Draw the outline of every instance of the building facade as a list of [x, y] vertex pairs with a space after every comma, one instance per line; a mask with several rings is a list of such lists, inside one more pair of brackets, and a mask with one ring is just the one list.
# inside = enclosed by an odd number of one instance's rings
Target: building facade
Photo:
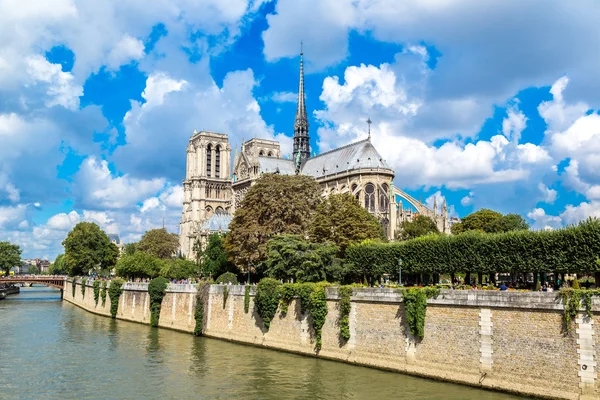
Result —
[[[205, 131], [199, 132], [194, 131], [187, 148], [187, 162], [182, 216], [180, 226], [180, 251], [189, 258], [195, 258], [194, 243], [204, 244], [208, 235], [215, 232], [226, 232], [226, 226], [248, 190], [262, 174], [269, 173], [292, 175], [302, 174], [314, 177], [322, 188], [324, 197], [336, 193], [348, 193], [356, 197], [361, 204], [380, 221], [388, 238], [394, 239], [403, 221], [409, 221], [419, 214], [433, 218], [441, 232], [450, 232], [450, 227], [445, 200], [439, 211], [436, 200], [432, 209], [393, 185], [394, 172], [371, 143], [369, 119], [369, 135], [366, 139], [311, 157], [309, 127], [305, 103], [303, 64], [301, 52], [298, 102], [294, 125], [293, 152], [292, 159], [284, 159], [278, 141], [255, 138], [242, 143], [240, 150], [236, 149], [232, 167], [231, 162], [231, 148], [227, 135]], [[404, 202], [411, 206], [405, 208]]]

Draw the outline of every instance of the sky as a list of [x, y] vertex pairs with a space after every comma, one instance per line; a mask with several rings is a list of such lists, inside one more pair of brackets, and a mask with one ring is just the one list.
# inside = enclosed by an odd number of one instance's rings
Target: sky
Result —
[[590, 216], [600, 217], [600, 29], [600, 2], [594, 0], [505, 2], [484, 2], [477, 0], [163, 0], [27, 0], [0, 0], [0, 240], [20, 244], [24, 258], [55, 258], [68, 231], [79, 221], [96, 221], [107, 233], [119, 234], [123, 242], [137, 241], [146, 230], [163, 226], [178, 234], [187, 143], [194, 129], [227, 133], [233, 148], [253, 137], [280, 140], [284, 155], [291, 151], [298, 82], [300, 40], [304, 48], [305, 81], [312, 151], [318, 153], [367, 137], [367, 118], [372, 119], [372, 142], [395, 172], [395, 185], [428, 203], [446, 198], [453, 216], [462, 217], [483, 207], [524, 216], [534, 229], [566, 227]]

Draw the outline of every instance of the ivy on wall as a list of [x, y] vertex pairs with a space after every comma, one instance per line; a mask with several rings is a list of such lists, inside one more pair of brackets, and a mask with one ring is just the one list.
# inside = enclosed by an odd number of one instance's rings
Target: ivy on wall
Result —
[[196, 298], [196, 306], [194, 314], [195, 322], [194, 336], [201, 336], [203, 332], [204, 324], [204, 307], [208, 300], [210, 288], [210, 283], [205, 281], [200, 283], [198, 287]]
[[341, 340], [345, 342], [349, 340], [351, 336], [349, 326], [349, 316], [351, 309], [351, 298], [353, 290], [351, 286], [346, 285], [338, 288], [339, 302], [339, 316], [340, 336]]
[[229, 297], [229, 289], [228, 285], [225, 285], [223, 291], [223, 309], [225, 309], [228, 297]]
[[422, 340], [424, 336], [424, 329], [426, 313], [427, 303], [428, 298], [436, 297], [440, 292], [440, 288], [430, 287], [426, 287], [422, 288], [418, 288], [400, 289], [403, 296], [403, 302], [405, 305], [405, 317], [407, 326], [411, 334], [417, 339]]
[[110, 285], [108, 288], [108, 294], [111, 301], [111, 305], [110, 310], [112, 318], [116, 318], [118, 307], [119, 299], [122, 293], [122, 286], [124, 283], [123, 279], [118, 278], [111, 280]]
[[265, 329], [268, 331], [270, 327], [270, 324], [277, 310], [279, 302], [279, 293], [278, 289], [281, 284], [279, 281], [271, 278], [263, 278], [257, 286], [255, 298], [255, 303], [258, 314], [262, 318]]
[[564, 308], [563, 321], [564, 329], [567, 334], [571, 331], [571, 326], [581, 308], [582, 302], [587, 316], [591, 319], [592, 315], [592, 296], [600, 296], [600, 290], [590, 290], [569, 288], [560, 290], [559, 296], [562, 300]]
[[148, 291], [150, 299], [150, 325], [153, 327], [158, 327], [162, 302], [167, 287], [169, 282], [166, 278], [162, 277], [158, 277], [151, 280], [148, 286]]
[[325, 283], [318, 283], [313, 291], [310, 295], [310, 304], [309, 313], [313, 322], [313, 328], [315, 332], [316, 340], [316, 351], [320, 350], [322, 345], [322, 328], [325, 322], [328, 311], [326, 297], [325, 287], [330, 284]]
[[78, 278], [74, 277], [73, 276], [72, 285], [72, 295], [73, 299], [75, 299], [76, 287], [76, 279]]
[[247, 314], [249, 312], [250, 298], [250, 285], [246, 285], [245, 287], [244, 300], [244, 312]]
[[289, 305], [294, 298], [298, 296], [300, 284], [289, 283], [285, 283], [278, 288], [279, 292], [279, 304], [282, 315], [287, 315]]
[[87, 279], [86, 278], [82, 278], [81, 281], [81, 290], [82, 298], [85, 298], [85, 292]]
[[100, 287], [101, 281], [98, 280], [94, 280], [93, 284], [94, 298], [95, 302], [95, 306], [97, 306], [99, 300], [100, 292]]
[[102, 300], [102, 307], [106, 306], [105, 305], [107, 293], [107, 281], [103, 281], [100, 293], [100, 296]]

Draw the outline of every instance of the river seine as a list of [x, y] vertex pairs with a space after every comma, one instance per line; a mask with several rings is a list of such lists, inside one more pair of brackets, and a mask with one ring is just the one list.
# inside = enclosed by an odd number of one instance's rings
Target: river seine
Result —
[[518, 397], [334, 362], [234, 344], [107, 318], [94, 315], [60, 300], [60, 291], [41, 287], [22, 288], [21, 293], [0, 301], [0, 399], [328, 399], [450, 399], [506, 400]]

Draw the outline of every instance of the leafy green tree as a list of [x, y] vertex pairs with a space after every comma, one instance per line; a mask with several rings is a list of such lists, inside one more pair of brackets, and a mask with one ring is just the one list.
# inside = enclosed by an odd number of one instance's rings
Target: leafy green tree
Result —
[[20, 256], [22, 252], [19, 246], [6, 241], [4, 242], [0, 242], [0, 271], [4, 271], [8, 276], [11, 268], [21, 265], [21, 258]]
[[211, 276], [216, 277], [221, 275], [226, 272], [237, 272], [237, 269], [234, 264], [230, 261], [223, 245], [224, 240], [222, 236], [216, 233], [210, 235], [208, 238], [208, 242], [205, 249], [200, 248], [196, 249], [196, 253], [198, 256], [200, 269], [205, 276], [211, 275]]
[[67, 273], [67, 272], [64, 260], [64, 254], [59, 254], [56, 258], [54, 262], [50, 265], [49, 270], [49, 274], [54, 275], [63, 275]]
[[40, 269], [35, 265], [30, 265], [27, 271], [27, 273], [32, 275], [36, 275], [40, 274]]
[[83, 275], [87, 275], [89, 271], [101, 268], [105, 262], [106, 249], [110, 242], [108, 237], [105, 232], [101, 230], [97, 224], [89, 222], [80, 222], [72, 229], [62, 243], [65, 249], [65, 253], [64, 260], [67, 272], [70, 276]]
[[468, 231], [478, 231], [488, 233], [497, 233], [522, 230], [528, 230], [529, 226], [522, 216], [515, 214], [502, 215], [501, 213], [487, 209], [482, 209], [463, 218], [461, 222], [453, 225], [450, 231], [454, 234], [459, 234]]
[[198, 276], [198, 267], [196, 263], [187, 259], [175, 258], [176, 259], [163, 260], [163, 266], [160, 271], [160, 275], [170, 279], [182, 279], [193, 278]]
[[114, 243], [110, 242], [105, 248], [105, 251], [101, 267], [104, 269], [110, 270], [115, 267], [120, 254], [118, 247]]
[[127, 255], [133, 255], [136, 251], [136, 243], [129, 243], [124, 245], [124, 253]]
[[264, 275], [277, 279], [288, 280], [293, 279], [299, 282], [318, 282], [331, 278], [328, 268], [336, 263], [334, 259], [339, 250], [334, 244], [330, 243], [319, 244], [308, 241], [297, 235], [279, 235], [268, 241], [268, 257], [265, 264]]
[[147, 231], [136, 245], [136, 251], [142, 251], [163, 259], [171, 258], [176, 252], [179, 245], [179, 239], [177, 234], [170, 233], [169, 234], [165, 228], [160, 228]]
[[364, 208], [360, 206], [358, 200], [350, 194], [333, 194], [319, 204], [311, 222], [310, 231], [310, 237], [313, 242], [321, 243], [330, 242], [338, 246], [340, 256], [344, 253], [346, 248], [353, 243], [358, 243], [367, 239], [380, 239], [385, 240], [385, 236], [381, 225], [377, 219]]
[[436, 224], [429, 216], [419, 215], [411, 221], [403, 221], [400, 225], [401, 229], [397, 235], [397, 239], [403, 240], [407, 240], [431, 234], [439, 234], [439, 230]]
[[125, 255], [119, 258], [116, 264], [115, 272], [117, 276], [125, 277], [130, 279], [133, 278], [138, 278], [155, 277], [159, 275], [164, 266], [165, 262], [154, 255], [140, 251], [136, 251], [135, 255]]
[[229, 227], [230, 231], [225, 238], [225, 248], [233, 262], [244, 272], [265, 261], [267, 257], [267, 241], [278, 234], [295, 234], [307, 236], [309, 231], [309, 225], [315, 210], [321, 201], [321, 189], [314, 178], [302, 175], [293, 176], [273, 174], [267, 174], [258, 179], [253, 187], [249, 188]]

